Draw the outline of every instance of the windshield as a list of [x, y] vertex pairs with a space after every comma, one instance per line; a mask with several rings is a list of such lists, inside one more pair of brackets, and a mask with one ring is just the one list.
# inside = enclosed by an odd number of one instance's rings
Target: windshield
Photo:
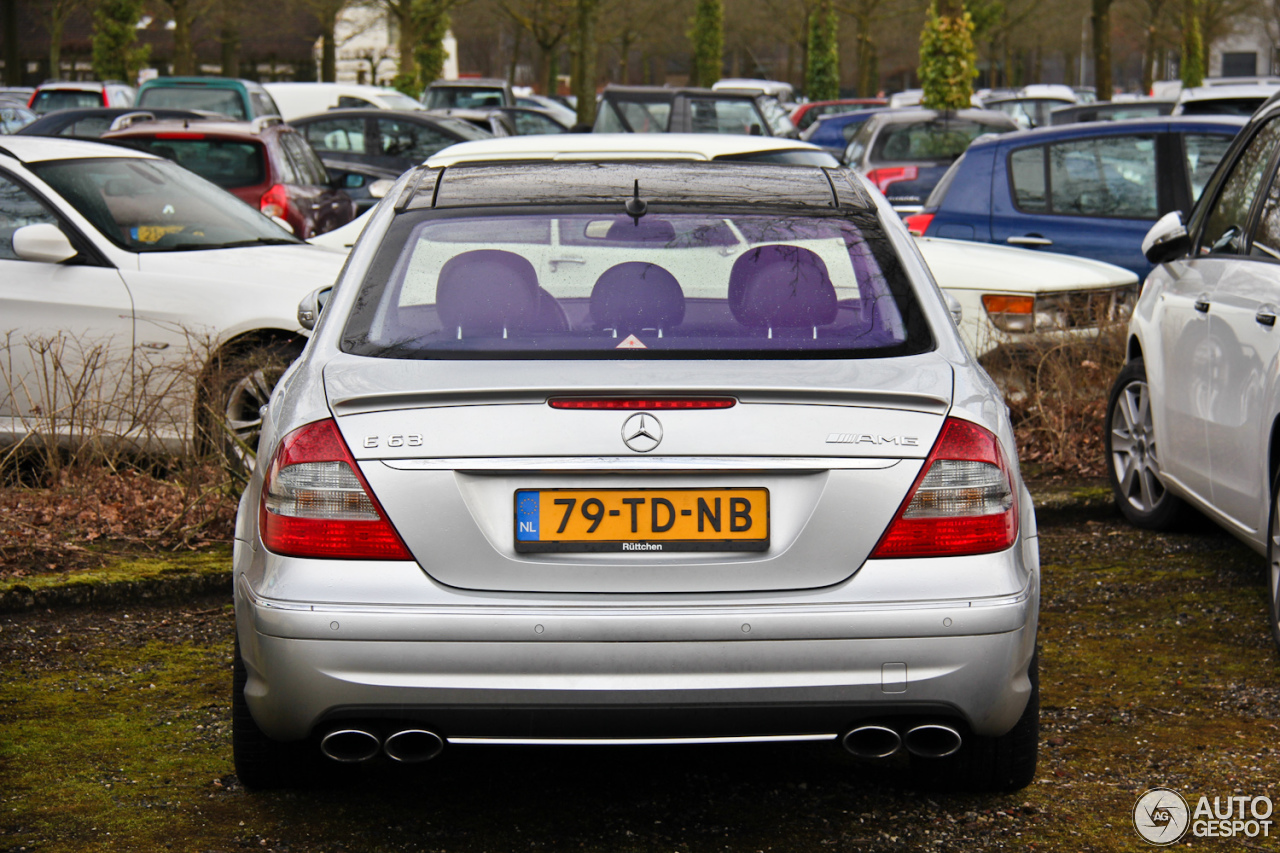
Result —
[[637, 221], [623, 214], [568, 214], [425, 219], [405, 214], [393, 225], [367, 277], [344, 332], [343, 350], [360, 355], [391, 358], [492, 358], [851, 357], [919, 352], [932, 347], [932, 340], [898, 260], [874, 217], [863, 215], [832, 217], [694, 213], [650, 214]]
[[506, 105], [502, 89], [492, 89], [477, 87], [432, 87], [427, 91], [426, 109], [465, 108], [484, 108], [497, 107]]
[[152, 153], [170, 160], [223, 188], [232, 189], [262, 184], [265, 179], [265, 149], [257, 142], [211, 138], [207, 138], [202, 134], [188, 134], [170, 133], [154, 137], [129, 137], [130, 141]]
[[138, 106], [195, 110], [202, 110], [222, 114], [234, 119], [248, 119], [243, 101], [238, 92], [232, 89], [191, 86], [181, 87], [154, 87], [145, 89], [140, 95]]
[[101, 90], [49, 89], [39, 91], [30, 108], [39, 115], [59, 110], [81, 108], [99, 108], [105, 106], [105, 100]]
[[1011, 128], [965, 120], [944, 118], [910, 123], [887, 123], [876, 140], [871, 160], [875, 162], [889, 162], [914, 161], [921, 162], [954, 160], [964, 152], [972, 141], [983, 134], [1008, 132]]
[[272, 221], [218, 187], [167, 160], [132, 158], [53, 160], [28, 166], [112, 242], [128, 251], [143, 252], [222, 248], [231, 246], [299, 242]]

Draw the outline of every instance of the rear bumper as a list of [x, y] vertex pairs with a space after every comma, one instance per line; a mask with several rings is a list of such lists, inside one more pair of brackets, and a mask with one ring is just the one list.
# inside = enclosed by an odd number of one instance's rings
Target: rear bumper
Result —
[[767, 605], [577, 607], [481, 606], [447, 608], [296, 605], [256, 596], [242, 576], [235, 585], [238, 631], [249, 678], [245, 697], [258, 725], [273, 738], [297, 741], [344, 718], [411, 720], [446, 737], [695, 737], [841, 733], [863, 719], [946, 717], [981, 735], [1007, 733], [1023, 711], [1031, 688], [1025, 672], [1034, 649], [1038, 597], [1037, 574], [1019, 594], [986, 602], [944, 601], [899, 606]]

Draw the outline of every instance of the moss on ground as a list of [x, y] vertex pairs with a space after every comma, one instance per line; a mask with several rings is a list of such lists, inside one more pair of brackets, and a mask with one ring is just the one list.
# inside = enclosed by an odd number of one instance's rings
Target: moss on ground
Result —
[[218, 545], [205, 550], [168, 553], [145, 552], [141, 554], [114, 558], [101, 568], [80, 570], [74, 572], [52, 571], [0, 580], [0, 595], [16, 589], [35, 591], [74, 585], [99, 586], [112, 583], [142, 581], [179, 576], [224, 574], [230, 572], [230, 559], [231, 549], [229, 545]]

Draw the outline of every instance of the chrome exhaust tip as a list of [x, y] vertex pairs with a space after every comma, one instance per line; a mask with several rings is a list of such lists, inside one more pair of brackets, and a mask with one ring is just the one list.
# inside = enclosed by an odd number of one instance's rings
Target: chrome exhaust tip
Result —
[[907, 732], [904, 738], [904, 745], [911, 754], [926, 758], [942, 758], [953, 754], [959, 750], [962, 744], [962, 738], [958, 731], [948, 726], [937, 724], [927, 724], [913, 728]]
[[434, 732], [418, 729], [404, 729], [396, 732], [387, 737], [383, 745], [383, 752], [393, 761], [404, 763], [420, 763], [434, 758], [440, 754], [444, 747], [444, 740]]
[[377, 755], [381, 745], [378, 736], [366, 730], [356, 729], [338, 729], [328, 733], [322, 740], [320, 747], [323, 754], [332, 760], [343, 763], [357, 763], [369, 760]]
[[876, 725], [868, 725], [853, 729], [844, 735], [841, 742], [845, 749], [853, 755], [864, 758], [886, 758], [897, 752], [903, 741], [896, 731], [888, 727]]

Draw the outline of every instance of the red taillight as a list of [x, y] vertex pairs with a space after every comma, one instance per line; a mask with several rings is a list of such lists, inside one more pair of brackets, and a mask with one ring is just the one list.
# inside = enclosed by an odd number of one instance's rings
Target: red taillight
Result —
[[286, 435], [277, 449], [264, 480], [260, 509], [260, 533], [264, 546], [275, 553], [291, 556], [342, 559], [405, 560], [413, 559], [370, 490], [332, 419], [309, 424]]
[[924, 236], [936, 214], [934, 213], [918, 213], [907, 217], [904, 220], [909, 232], [916, 236]]
[[905, 166], [903, 167], [889, 167], [872, 170], [866, 174], [866, 178], [877, 186], [882, 193], [887, 193], [888, 186], [894, 182], [915, 180], [918, 175], [918, 166]]
[[895, 558], [984, 554], [1006, 549], [1016, 540], [1018, 526], [1017, 503], [1008, 467], [995, 434], [971, 422], [948, 417], [933, 448], [911, 490], [872, 554], [872, 558]]
[[154, 138], [160, 139], [205, 140], [205, 134], [201, 133], [187, 132], [159, 132], [154, 134]]
[[694, 409], [723, 409], [733, 407], [737, 401], [733, 398], [551, 398], [548, 402], [551, 407], [561, 409], [622, 410], [671, 410]]
[[260, 202], [260, 211], [267, 216], [278, 217], [282, 219], [287, 219], [289, 211], [288, 189], [282, 184], [274, 184], [262, 196]]
[[104, 86], [101, 93], [102, 103], [103, 107], [109, 107], [108, 94], [105, 86]]

